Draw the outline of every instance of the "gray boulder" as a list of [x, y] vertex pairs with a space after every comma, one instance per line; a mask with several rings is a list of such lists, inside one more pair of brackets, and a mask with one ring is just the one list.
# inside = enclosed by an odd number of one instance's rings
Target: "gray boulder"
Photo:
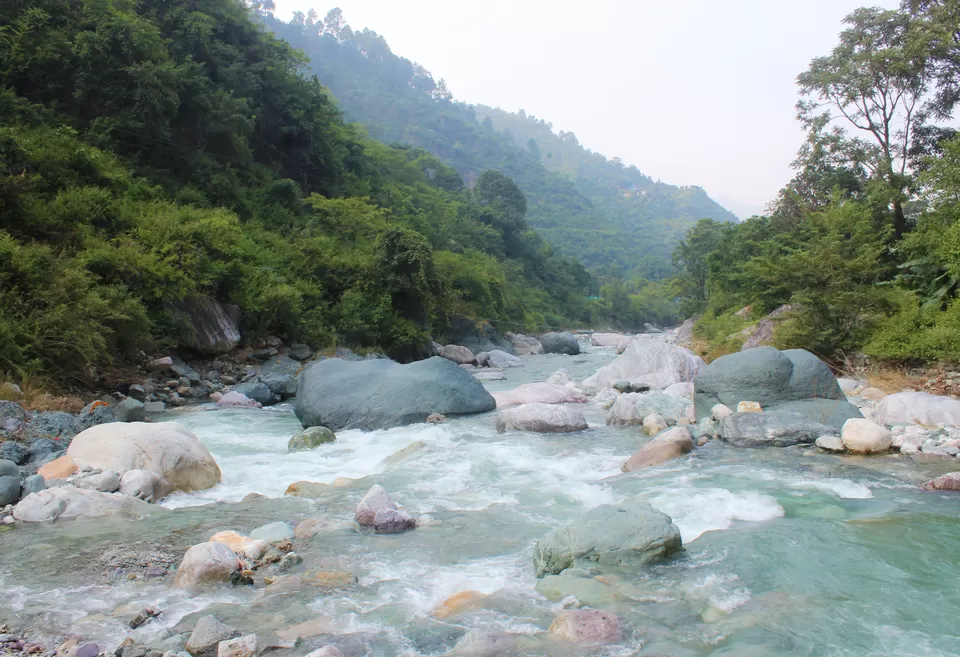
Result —
[[276, 398], [268, 385], [260, 381], [252, 381], [250, 382], [238, 384], [233, 387], [232, 391], [242, 394], [248, 398], [265, 406], [276, 403]]
[[5, 420], [12, 419], [22, 422], [26, 420], [26, 413], [22, 407], [17, 403], [12, 401], [0, 400], [0, 424]]
[[224, 305], [207, 296], [199, 296], [171, 303], [170, 307], [177, 321], [185, 331], [186, 336], [183, 345], [203, 354], [217, 354], [229, 352], [236, 347], [241, 337], [237, 324], [238, 308]]
[[298, 379], [291, 374], [280, 372], [272, 372], [260, 375], [260, 381], [267, 386], [271, 393], [284, 399], [290, 398], [296, 396], [298, 387]]
[[21, 489], [19, 474], [11, 475], [0, 475], [0, 507], [10, 504], [14, 504], [20, 499]]
[[837, 431], [830, 426], [816, 422], [801, 414], [780, 411], [756, 413], [734, 413], [722, 419], [719, 426], [718, 433], [721, 440], [737, 447], [784, 447], [800, 444], [814, 443], [820, 436], [833, 434]]
[[309, 451], [323, 444], [336, 441], [336, 437], [333, 431], [323, 426], [316, 426], [307, 428], [291, 437], [288, 443], [288, 452]]
[[18, 465], [24, 465], [31, 459], [31, 453], [29, 449], [21, 443], [12, 441], [7, 441], [0, 444], [0, 459], [11, 461]]
[[535, 574], [539, 578], [549, 574], [558, 574], [570, 567], [595, 563], [618, 566], [644, 564], [680, 550], [682, 545], [680, 532], [669, 516], [654, 509], [647, 503], [638, 498], [631, 498], [615, 504], [600, 505], [569, 524], [554, 530], [537, 542], [534, 551]]
[[127, 397], [113, 407], [117, 420], [121, 422], [141, 422], [145, 420], [145, 409], [143, 403], [131, 397]]
[[482, 352], [476, 355], [477, 366], [504, 369], [514, 367], [521, 367], [525, 364], [519, 357], [500, 350], [494, 350], [487, 352]]
[[34, 414], [26, 425], [26, 431], [29, 437], [37, 438], [69, 439], [76, 435], [78, 431], [76, 427], [77, 419], [74, 415], [60, 411], [47, 411]]
[[186, 643], [186, 650], [195, 657], [203, 655], [211, 655], [215, 653], [220, 642], [239, 637], [241, 633], [234, 628], [219, 622], [212, 614], [200, 618]]
[[694, 380], [695, 415], [698, 421], [710, 416], [712, 407], [719, 403], [735, 409], [740, 401], [756, 401], [766, 411], [798, 413], [815, 422], [828, 424], [838, 431], [842, 426], [844, 420], [862, 415], [846, 398], [830, 369], [819, 358], [804, 350], [779, 351], [772, 347], [758, 347], [741, 352], [720, 357], [707, 366]]
[[313, 364], [302, 373], [294, 411], [304, 427], [325, 426], [335, 431], [346, 429], [374, 430], [422, 422], [434, 412], [447, 416], [485, 412], [495, 409], [496, 402], [480, 381], [452, 362], [439, 357], [403, 365], [383, 359], [352, 362], [336, 359], [328, 359]]
[[26, 478], [23, 483], [23, 494], [24, 496], [41, 491], [46, 489], [46, 485], [44, 477], [38, 474], [34, 474]]
[[286, 353], [292, 359], [299, 361], [307, 361], [313, 354], [312, 350], [306, 344], [298, 343], [294, 343], [289, 346]]
[[580, 344], [576, 337], [570, 332], [551, 332], [541, 336], [540, 341], [542, 345], [544, 353], [552, 353], [572, 355], [576, 355], [580, 354]]
[[19, 476], [19, 470], [14, 462], [4, 459], [0, 459], [0, 476]]
[[99, 425], [117, 422], [117, 418], [113, 407], [101, 401], [95, 401], [85, 407], [80, 411], [75, 427], [76, 433], [80, 433], [88, 428]]

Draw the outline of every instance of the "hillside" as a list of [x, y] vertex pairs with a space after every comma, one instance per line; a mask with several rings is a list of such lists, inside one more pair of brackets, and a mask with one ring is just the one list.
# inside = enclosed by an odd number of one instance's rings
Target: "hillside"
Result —
[[249, 342], [272, 335], [320, 348], [344, 345], [384, 351], [402, 360], [418, 357], [430, 336], [441, 337], [456, 314], [510, 322], [507, 329], [589, 322], [591, 279], [579, 262], [558, 256], [526, 225], [526, 201], [510, 179], [495, 171], [478, 172], [469, 191], [458, 173], [422, 149], [384, 146], [344, 121], [328, 91], [315, 79], [304, 78], [302, 56], [264, 30], [240, 0], [117, 0], [101, 3], [0, 1], [0, 371], [74, 378], [121, 359], [192, 343], [174, 309], [199, 298], [238, 306], [241, 332]]
[[496, 169], [513, 178], [527, 197], [529, 225], [561, 252], [578, 258], [589, 268], [602, 275], [660, 278], [670, 274], [672, 250], [684, 233], [702, 217], [734, 222], [736, 217], [718, 205], [699, 188], [681, 188], [653, 181], [636, 170], [581, 148], [572, 134], [556, 135], [542, 121], [454, 101], [442, 80], [437, 83], [426, 69], [392, 52], [382, 36], [368, 29], [353, 31], [335, 9], [322, 21], [300, 14], [285, 23], [265, 13], [265, 25], [308, 56], [310, 70], [334, 93], [347, 119], [363, 124], [374, 138], [424, 148], [460, 172], [469, 186], [483, 169]]

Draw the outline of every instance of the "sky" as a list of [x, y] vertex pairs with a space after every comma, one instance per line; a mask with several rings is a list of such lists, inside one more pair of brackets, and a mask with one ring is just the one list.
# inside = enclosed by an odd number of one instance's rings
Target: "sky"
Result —
[[295, 10], [315, 9], [322, 16], [335, 5], [341, 8], [347, 23], [355, 30], [366, 27], [384, 36], [394, 53], [421, 64], [438, 79], [444, 78], [455, 99], [529, 113], [551, 123], [556, 131], [574, 132], [581, 144], [610, 158], [618, 157], [652, 177], [673, 185], [700, 185], [716, 200], [742, 218], [760, 212], [792, 176], [790, 164], [804, 137], [795, 117], [796, 77], [814, 57], [828, 53], [836, 43], [843, 17], [859, 6], [872, 5], [894, 8], [898, 0], [725, 0], [595, 0], [591, 3], [569, 0], [339, 0], [337, 4], [319, 5], [309, 0], [276, 0], [277, 16], [286, 20]]

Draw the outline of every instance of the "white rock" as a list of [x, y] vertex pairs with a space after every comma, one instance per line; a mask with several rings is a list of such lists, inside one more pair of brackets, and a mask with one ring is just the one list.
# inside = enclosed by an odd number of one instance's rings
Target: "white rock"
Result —
[[636, 385], [645, 384], [655, 389], [663, 389], [677, 383], [692, 381], [705, 365], [702, 359], [686, 349], [657, 340], [646, 339], [633, 341], [617, 359], [582, 382], [585, 389], [599, 389], [612, 386], [616, 381], [627, 380]]
[[844, 423], [841, 433], [841, 440], [844, 447], [853, 454], [885, 453], [890, 449], [892, 442], [892, 433], [884, 427], [873, 423], [868, 420], [857, 418], [851, 418]]
[[906, 455], [916, 454], [920, 451], [919, 447], [915, 444], [910, 442], [904, 442], [900, 447], [900, 453]]
[[258, 636], [254, 634], [219, 642], [218, 647], [218, 657], [258, 657], [262, 649]]
[[840, 438], [832, 435], [819, 436], [815, 442], [817, 447], [826, 451], [833, 452], [845, 452], [846, 450]]
[[857, 379], [838, 377], [837, 381], [845, 395], [855, 395], [864, 389], [868, 387], [867, 381]]
[[116, 492], [120, 487], [120, 478], [117, 473], [108, 470], [100, 473], [87, 475], [76, 479], [73, 483], [79, 488], [94, 490], [107, 493]]
[[593, 397], [592, 403], [605, 409], [610, 409], [613, 405], [621, 393], [620, 393], [612, 388], [604, 388]]
[[457, 345], [446, 345], [439, 350], [438, 355], [459, 364], [472, 364], [475, 360], [475, 356], [468, 347]]
[[368, 526], [373, 526], [377, 511], [384, 508], [397, 510], [397, 506], [384, 488], [378, 484], [371, 487], [371, 488], [362, 499], [357, 508], [355, 514], [355, 519], [358, 524]]
[[245, 556], [255, 561], [261, 558], [268, 548], [267, 542], [263, 540], [255, 539], [244, 536], [234, 531], [223, 531], [215, 534], [210, 537], [210, 542], [216, 542], [225, 544], [236, 554], [240, 556]]
[[488, 352], [482, 352], [476, 355], [476, 362], [480, 367], [499, 368], [504, 369], [514, 367], [522, 367], [525, 363], [518, 357], [501, 350], [493, 350]]
[[649, 436], [655, 436], [669, 427], [667, 421], [662, 415], [654, 413], [643, 418], [642, 425], [645, 433]]
[[172, 492], [172, 487], [163, 477], [150, 470], [136, 469], [125, 472], [120, 480], [119, 492], [149, 502], [155, 502], [161, 500]]
[[193, 589], [205, 583], [216, 582], [228, 582], [232, 573], [240, 568], [237, 556], [226, 544], [219, 542], [207, 542], [190, 547], [185, 554], [173, 582], [173, 587]]
[[725, 418], [730, 416], [734, 413], [730, 408], [723, 404], [717, 404], [712, 407], [711, 412], [711, 417], [714, 421], [718, 422]]
[[879, 401], [884, 399], [888, 394], [878, 388], [868, 387], [859, 392], [859, 398], [871, 401]]
[[875, 421], [879, 424], [915, 424], [927, 426], [935, 426], [941, 424], [952, 426], [960, 425], [960, 400], [952, 397], [932, 395], [928, 393], [911, 391], [891, 394], [881, 400], [876, 409]]
[[306, 655], [306, 657], [344, 657], [343, 653], [336, 647], [331, 645], [327, 645], [317, 650], [311, 652]]
[[220, 642], [236, 637], [240, 634], [237, 629], [219, 622], [212, 614], [200, 618], [197, 622], [194, 629], [186, 643], [186, 650], [193, 655], [199, 655], [212, 651]]
[[692, 400], [694, 395], [694, 385], [692, 381], [688, 381], [670, 385], [662, 391], [666, 394], [678, 397], [683, 399]]
[[630, 340], [632, 336], [614, 333], [593, 333], [591, 336], [591, 343], [593, 346], [606, 347], [615, 347], [625, 340]]
[[508, 431], [526, 431], [546, 433], [561, 433], [581, 431], [589, 428], [583, 413], [564, 405], [533, 403], [509, 408], [499, 411], [495, 425], [499, 434]]
[[565, 369], [560, 369], [551, 375], [546, 381], [546, 383], [557, 385], [562, 385], [566, 386], [572, 382], [569, 372]]
[[578, 403], [586, 403], [590, 400], [577, 390], [568, 388], [566, 386], [548, 383], [527, 383], [509, 391], [491, 393], [497, 403], [497, 408], [502, 408], [524, 404], [535, 403], [557, 404]]
[[68, 520], [118, 515], [135, 518], [144, 517], [154, 508], [135, 498], [119, 494], [106, 493], [67, 485], [46, 489], [26, 496], [14, 507], [13, 516], [16, 520], [24, 522], [43, 522], [57, 520]]
[[173, 490], [189, 491], [209, 488], [221, 481], [221, 472], [211, 454], [193, 433], [178, 424], [169, 422], [157, 423], [134, 422], [101, 424], [87, 429], [76, 436], [66, 452], [80, 468], [87, 466], [124, 474], [128, 471], [139, 469], [152, 471], [167, 480]]

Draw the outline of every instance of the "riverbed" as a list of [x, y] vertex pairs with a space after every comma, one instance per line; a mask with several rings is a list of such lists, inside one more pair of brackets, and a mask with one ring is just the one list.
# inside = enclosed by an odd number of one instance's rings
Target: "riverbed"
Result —
[[[834, 656], [948, 657], [959, 654], [960, 495], [922, 491], [916, 484], [943, 472], [898, 456], [838, 457], [810, 448], [737, 449], [712, 441], [683, 459], [637, 473], [621, 474], [620, 465], [644, 442], [639, 427], [606, 427], [602, 407], [581, 404], [591, 429], [573, 434], [496, 433], [493, 413], [375, 432], [341, 431], [334, 442], [313, 451], [287, 454], [287, 440], [300, 427], [289, 404], [259, 410], [196, 407], [156, 417], [185, 425], [203, 441], [221, 466], [224, 482], [210, 490], [168, 497], [152, 515], [139, 521], [114, 519], [38, 526], [18, 525], [0, 535], [0, 625], [34, 628], [39, 639], [77, 634], [115, 648], [130, 632], [127, 622], [141, 608], [151, 604], [164, 612], [136, 635], [160, 642], [174, 630], [207, 613], [248, 633], [282, 637], [293, 626], [307, 622], [313, 635], [295, 648], [280, 648], [277, 655], [304, 655], [313, 646], [334, 643], [350, 656], [448, 655], [465, 636], [510, 636], [511, 655]], [[674, 518], [686, 549], [669, 560], [635, 570], [601, 572], [589, 606], [615, 612], [623, 622], [623, 640], [613, 646], [583, 647], [550, 639], [546, 631], [557, 611], [578, 603], [572, 598], [550, 600], [536, 590], [531, 548], [539, 537], [594, 507], [637, 495]], [[146, 578], [137, 569], [151, 554], [177, 562], [185, 549], [224, 529], [246, 533], [266, 522], [319, 519], [321, 531], [294, 549], [305, 561], [287, 574], [348, 573], [356, 582], [333, 588], [305, 584], [275, 593], [268, 587], [219, 587], [197, 595], [170, 588], [170, 577]], [[492, 392], [543, 379], [563, 368], [578, 382], [615, 358], [613, 349], [589, 347], [579, 356], [529, 356], [502, 381], [484, 382]], [[400, 505], [423, 521], [418, 530], [396, 535], [376, 535], [352, 523], [357, 502], [374, 483], [383, 485]], [[333, 484], [315, 500], [283, 496], [288, 484], [302, 480]], [[481, 593], [462, 612], [439, 619], [434, 611], [447, 599], [466, 590]], [[266, 497], [241, 501], [253, 491]]]

